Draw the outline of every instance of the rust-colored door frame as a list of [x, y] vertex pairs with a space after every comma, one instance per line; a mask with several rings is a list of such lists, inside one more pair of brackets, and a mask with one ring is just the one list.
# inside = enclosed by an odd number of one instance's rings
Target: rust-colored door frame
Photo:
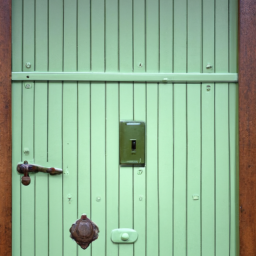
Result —
[[256, 0], [240, 0], [239, 11], [239, 93], [239, 163], [239, 202], [240, 212], [239, 221], [240, 243], [240, 255], [245, 256], [252, 256], [256, 255], [256, 171]]
[[[240, 255], [245, 256], [256, 256], [256, 156], [256, 58], [256, 0], [240, 0], [239, 9], [239, 113], [239, 136], [240, 172], [239, 176], [240, 186], [239, 185], [240, 215], [239, 229], [240, 235]], [[11, 151], [11, 71], [11, 0], [0, 0], [0, 79], [0, 153], [1, 159], [0, 180], [0, 228], [0, 255], [11, 256], [12, 252], [11, 229], [11, 219], [12, 209], [11, 192]]]
[[12, 205], [12, 187], [11, 189], [12, 182], [11, 175], [12, 171], [11, 166], [12, 159], [11, 154], [12, 139], [11, 134], [11, 0], [0, 0], [0, 155], [1, 159], [0, 178], [0, 255], [11, 256], [12, 244], [11, 237], [12, 231], [11, 227]]

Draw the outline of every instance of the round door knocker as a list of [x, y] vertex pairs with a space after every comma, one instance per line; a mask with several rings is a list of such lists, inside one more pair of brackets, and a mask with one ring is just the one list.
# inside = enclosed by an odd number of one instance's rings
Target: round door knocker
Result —
[[75, 240], [78, 245], [83, 249], [86, 249], [90, 244], [92, 242], [98, 238], [99, 229], [97, 225], [94, 223], [88, 218], [87, 219], [87, 215], [83, 214], [81, 217], [81, 219], [79, 219], [71, 226], [70, 230], [69, 230], [71, 234], [70, 237]]

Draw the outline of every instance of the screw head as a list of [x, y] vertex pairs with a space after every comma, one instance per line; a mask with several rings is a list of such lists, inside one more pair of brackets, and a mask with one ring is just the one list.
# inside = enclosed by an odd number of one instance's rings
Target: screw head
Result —
[[198, 194], [194, 194], [193, 196], [192, 194], [192, 199], [195, 200], [199, 200], [199, 195]]
[[207, 91], [210, 91], [211, 90], [211, 86], [209, 85], [207, 85], [206, 88]]
[[139, 175], [141, 175], [143, 172], [143, 170], [138, 170], [137, 173]]
[[24, 86], [26, 89], [31, 89], [32, 87], [32, 85], [27, 83], [25, 83]]
[[211, 69], [213, 67], [209, 62], [206, 66], [206, 69]]
[[31, 68], [31, 63], [29, 62], [28, 61], [25, 65], [26, 68]]
[[96, 200], [98, 202], [102, 201], [101, 200], [101, 197], [97, 197]]
[[23, 151], [24, 154], [29, 154], [29, 148], [24, 148]]

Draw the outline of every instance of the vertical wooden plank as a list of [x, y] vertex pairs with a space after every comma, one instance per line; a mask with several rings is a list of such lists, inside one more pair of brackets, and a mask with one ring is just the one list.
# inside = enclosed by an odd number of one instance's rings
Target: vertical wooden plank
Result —
[[174, 66], [173, 65], [174, 72], [181, 73], [187, 72], [186, 68], [187, 62], [186, 64], [187, 58], [187, 43], [186, 45], [187, 37], [187, 9], [186, 0], [174, 0], [174, 47], [174, 51], [173, 49], [174, 54], [173, 58]]
[[[35, 130], [34, 140], [35, 146], [35, 156], [34, 154], [35, 163], [44, 166], [51, 167], [47, 165], [48, 139], [48, 87], [46, 82], [36, 82], [35, 85], [35, 118], [34, 122]], [[49, 250], [48, 246], [49, 238], [48, 216], [48, 175], [44, 173], [38, 173], [35, 177], [35, 255], [47, 255]], [[44, 1], [36, 1], [35, 6], [35, 71], [48, 71], [48, 3]]]
[[[132, 1], [119, 0], [119, 68], [121, 72], [133, 72], [133, 34], [132, 19], [133, 17], [132, 10], [133, 5]], [[120, 167], [119, 172], [119, 217], [119, 228], [133, 228], [134, 224], [133, 207], [134, 209], [133, 200], [133, 167]], [[133, 103], [133, 96], [134, 91], [133, 84], [129, 83], [120, 83], [119, 88], [119, 116], [120, 120], [134, 120]], [[133, 255], [134, 248], [133, 244], [119, 244], [119, 255], [124, 256]]]
[[133, 70], [133, 43], [132, 16], [132, 1], [120, 0], [119, 1], [119, 59], [120, 71], [123, 72], [132, 72]]
[[64, 71], [77, 71], [77, 1], [73, 2], [66, 0], [64, 0], [64, 36], [63, 40], [64, 52], [64, 61], [63, 63]]
[[22, 47], [23, 39], [22, 32], [23, 22], [22, 1], [13, 1], [12, 6], [12, 71], [22, 71], [23, 65], [22, 53], [23, 45]]
[[159, 60], [159, 1], [157, 0], [150, 0], [146, 1], [146, 71], [149, 72], [159, 72], [159, 65], [160, 67]]
[[[201, 209], [200, 205], [201, 197], [201, 164], [200, 160], [201, 156], [201, 107], [200, 103], [201, 99], [200, 91], [201, 91], [200, 84], [187, 84], [187, 255], [200, 255], [201, 249]], [[187, 25], [188, 41], [187, 64], [187, 72], [201, 72], [202, 68], [202, 1], [198, 0], [193, 1], [188, 1], [188, 18]], [[195, 196], [199, 196], [199, 200], [196, 200]]]
[[[200, 205], [201, 195], [200, 191], [201, 187], [201, 84], [188, 84], [187, 87], [187, 255], [200, 255], [201, 249], [201, 212]], [[195, 197], [198, 196], [199, 200]]]
[[230, 135], [229, 139], [230, 147], [230, 226], [230, 255], [239, 255], [239, 223], [238, 219], [239, 215], [239, 188], [238, 177], [239, 173], [238, 164], [238, 145], [237, 147], [238, 139], [238, 84], [229, 84], [229, 123]]
[[[229, 115], [230, 119], [229, 123], [230, 131], [230, 198], [231, 202], [230, 209], [230, 225], [231, 223], [230, 232], [230, 255], [239, 255], [239, 176], [238, 161], [239, 157], [238, 154], [239, 150], [238, 145], [238, 94], [238, 84], [229, 84], [229, 109], [230, 113]], [[238, 72], [238, 11], [238, 0], [234, 0], [229, 2], [229, 72]]]
[[[202, 62], [203, 68], [203, 72], [210, 73], [214, 72], [215, 68], [215, 22], [215, 1], [209, 0], [204, 0], [202, 8], [203, 12], [202, 14], [203, 16], [202, 24], [203, 28], [203, 33], [202, 37], [203, 43], [202, 41], [203, 55], [203, 64]], [[208, 64], [213, 67], [209, 68], [205, 67], [208, 65]]]
[[[63, 127], [62, 129], [63, 121], [63, 90], [61, 82], [49, 82], [48, 103], [48, 160], [53, 166], [61, 168], [65, 171], [62, 161], [63, 157], [62, 141], [63, 135]], [[50, 177], [49, 182], [49, 256], [52, 256], [58, 254], [63, 254], [63, 219], [62, 221], [63, 213], [63, 180], [64, 172], [62, 176]], [[63, 71], [63, 0], [57, 0], [55, 1], [49, 1], [49, 37], [48, 41], [49, 45], [49, 71]], [[66, 195], [65, 198], [67, 200]]]
[[[62, 140], [63, 132], [62, 126], [63, 122], [62, 117], [62, 107], [63, 103], [62, 94], [62, 82], [49, 82], [48, 103], [48, 160], [51, 165], [58, 168], [63, 168], [62, 159], [63, 159], [62, 146]], [[63, 175], [59, 176], [60, 175], [49, 177], [49, 196], [48, 200], [49, 206], [49, 256], [63, 253], [63, 234], [62, 236], [63, 227], [62, 212], [63, 214], [62, 192], [63, 176], [67, 176], [63, 172]], [[52, 45], [50, 45], [51, 50]]]
[[92, 255], [105, 255], [105, 205], [106, 201], [105, 192], [105, 130], [105, 83], [92, 83], [91, 86], [91, 208], [91, 216], [92, 220], [97, 224], [100, 229], [100, 238], [95, 241], [92, 245]]
[[173, 225], [172, 221], [173, 217], [173, 84], [160, 84], [159, 87], [159, 154], [159, 220], [159, 250], [161, 256], [168, 255], [172, 255], [173, 241]]
[[35, 1], [35, 65], [35, 71], [40, 71], [38, 72], [47, 71], [48, 69], [48, 39], [49, 41], [48, 34], [48, 2], [46, 1]]
[[[78, 119], [77, 110], [77, 82], [63, 82], [63, 157], [63, 170], [65, 170], [65, 174], [63, 178], [63, 255], [71, 255], [77, 253], [77, 245], [69, 236], [69, 229], [73, 221], [77, 220], [77, 169], [78, 165], [77, 160], [77, 117]], [[63, 48], [63, 65], [64, 71], [77, 71], [77, 2], [71, 2], [67, 0], [64, 0], [64, 14]], [[72, 199], [68, 199], [69, 196]]]
[[[78, 162], [77, 190], [77, 201], [78, 205], [77, 218], [81, 218], [81, 215], [85, 212], [90, 219], [91, 207], [91, 195], [90, 197], [91, 190], [90, 186], [91, 181], [90, 160], [90, 136], [91, 132], [90, 127], [90, 109], [90, 83], [86, 82], [80, 82], [78, 85], [78, 140], [78, 152], [77, 156]], [[85, 252], [79, 249], [78, 251], [78, 255], [91, 255], [91, 250], [89, 249]]]
[[105, 33], [105, 57], [106, 65], [105, 70], [108, 72], [114, 72], [118, 70], [118, 57], [119, 59], [118, 53], [119, 55], [118, 48], [118, 28], [119, 26], [118, 21], [119, 23], [118, 16], [118, 0], [106, 0], [105, 3]]
[[215, 19], [215, 72], [224, 73], [224, 72], [228, 72], [229, 54], [229, 49], [228, 40], [229, 32], [228, 7], [228, 0], [216, 0]]
[[[106, 139], [105, 145], [106, 149], [106, 180], [105, 184], [106, 198], [106, 215], [105, 219], [106, 223], [105, 236], [105, 255], [110, 255], [117, 256], [119, 252], [119, 246], [111, 242], [110, 235], [112, 230], [119, 227], [119, 150], [119, 87], [118, 83], [108, 83], [106, 85], [106, 100], [105, 104], [106, 112]], [[105, 69], [106, 72], [117, 72], [119, 68], [119, 40], [118, 36], [119, 20], [119, 11], [118, 7], [119, 3], [117, 0], [106, 0], [105, 3], [105, 59], [106, 64]]]
[[[34, 253], [35, 232], [34, 225], [34, 216], [35, 218], [34, 210], [35, 212], [34, 205], [35, 199], [34, 195], [35, 189], [34, 174], [30, 174], [31, 182], [29, 186], [21, 185], [21, 255], [33, 255]], [[25, 89], [24, 84], [22, 87], [22, 93], [23, 97], [22, 102], [22, 151], [22, 161], [26, 160], [30, 163], [33, 163], [34, 155], [34, 84], [31, 89]], [[28, 149], [29, 153], [24, 153], [25, 149]]]
[[[13, 140], [12, 149], [12, 167], [13, 165], [12, 171], [13, 175], [12, 176], [12, 211], [16, 213], [12, 215], [12, 247], [11, 245], [13, 255], [18, 256], [20, 255], [21, 238], [20, 233], [21, 235], [20, 224], [20, 219], [21, 221], [20, 214], [21, 211], [20, 206], [21, 176], [17, 172], [16, 167], [19, 162], [21, 162], [21, 119], [22, 113], [21, 104], [22, 98], [21, 94], [22, 90], [22, 82], [13, 82], [12, 85], [12, 142]], [[5, 251], [1, 249], [0, 252]]]
[[[12, 199], [12, 211], [16, 213], [12, 215], [12, 229], [9, 234], [13, 244], [3, 243], [5, 248], [0, 247], [0, 253], [10, 256], [15, 255], [20, 256], [21, 240], [21, 231], [20, 227], [21, 221], [20, 215], [21, 211], [21, 198], [20, 194], [21, 188], [21, 176], [17, 174], [16, 166], [19, 161], [20, 163], [22, 159], [21, 144], [21, 135], [22, 101], [22, 90], [23, 82], [12, 82], [12, 91], [10, 92], [12, 99], [12, 117], [12, 138], [9, 138], [12, 145], [12, 186], [12, 194], [9, 195]], [[6, 46], [9, 47], [12, 45], [12, 71], [21, 71], [22, 69], [22, 1], [13, 1], [12, 6], [12, 42], [8, 42], [8, 37], [1, 30], [1, 34], [4, 38], [4, 42], [8, 45], [1, 44], [1, 56], [2, 54], [2, 48], [6, 55]], [[11, 7], [7, 5], [3, 5], [1, 15], [10, 15], [6, 9]], [[6, 26], [0, 26], [6, 34], [8, 27], [8, 23], [0, 21]], [[1, 71], [1, 78], [2, 74], [9, 75], [3, 67], [8, 67], [8, 65], [3, 65]], [[8, 100], [7, 91], [4, 93], [1, 91], [1, 96]], [[1, 142], [1, 148], [6, 149], [5, 142]], [[8, 233], [4, 232], [4, 237], [8, 240]], [[0, 179], [5, 182], [0, 186], [5, 189], [3, 184], [7, 185], [4, 179]], [[6, 247], [9, 248], [9, 255], [7, 251], [5, 253]], [[8, 197], [6, 189], [4, 192], [7, 198]], [[1, 105], [1, 113], [4, 113], [2, 107]], [[6, 136], [2, 136], [6, 142]], [[6, 225], [6, 221], [4, 218], [4, 225]], [[6, 126], [6, 121], [2, 123]], [[9, 72], [11, 75], [11, 66]], [[7, 162], [9, 157], [5, 157], [6, 158]], [[4, 58], [8, 61], [8, 57]], [[4, 88], [0, 87], [0, 91]], [[7, 4], [11, 3], [9, 0]], [[1, 240], [3, 239], [1, 233]], [[1, 224], [2, 226], [2, 219]]]
[[[146, 203], [146, 193], [145, 195], [146, 189], [146, 178], [145, 180], [146, 174], [146, 167], [134, 167], [134, 225], [134, 229], [139, 233], [139, 238], [134, 245], [134, 255], [137, 256], [141, 255], [145, 255], [146, 243], [146, 236], [145, 232], [146, 228], [146, 207], [145, 209]], [[139, 121], [145, 121], [146, 117], [146, 88], [145, 84], [134, 84], [134, 120]]]
[[[173, 169], [174, 167], [173, 184], [173, 255], [186, 255], [187, 251], [187, 221], [186, 217], [187, 191], [186, 184], [187, 186], [187, 165], [186, 138], [187, 140], [186, 129], [186, 84], [174, 84], [174, 134], [174, 162]], [[174, 0], [174, 43], [173, 70], [178, 73], [183, 72], [187, 72], [187, 43], [186, 45], [187, 37], [187, 2], [184, 0], [180, 1]]]
[[49, 54], [49, 71], [63, 71], [63, 0], [57, 0], [53, 1], [49, 1]]
[[[34, 37], [34, 23], [35, 19], [34, 6], [34, 0], [24, 0], [23, 3], [23, 71], [34, 71], [34, 42], [35, 44]], [[29, 62], [31, 64], [31, 68], [28, 68], [24, 65]]]
[[[34, 253], [35, 234], [34, 221], [35, 214], [34, 204], [35, 200], [34, 193], [35, 191], [34, 174], [30, 175], [31, 180], [31, 184], [28, 186], [21, 186], [21, 255], [33, 255]], [[22, 161], [27, 160], [29, 163], [33, 163], [34, 157], [34, 84], [31, 89], [25, 89], [24, 84], [22, 90], [22, 94], [23, 98], [22, 101], [22, 149], [23, 153], [22, 157]], [[34, 71], [34, 1], [30, 0], [24, 0], [23, 3], [23, 70], [30, 71]], [[31, 63], [31, 68], [26, 68], [25, 65], [27, 62]], [[24, 153], [25, 148], [29, 150], [29, 153]]]
[[[77, 217], [77, 84], [70, 82], [71, 83], [65, 82], [63, 85], [63, 169], [65, 172], [63, 179], [63, 248], [64, 256], [67, 255], [76, 254], [77, 247], [76, 243], [68, 236], [70, 235], [69, 230], [73, 221], [75, 221]], [[68, 200], [69, 195], [72, 197]]]
[[[146, 249], [147, 255], [158, 255], [159, 249], [158, 233], [159, 231], [159, 193], [159, 185], [158, 152], [158, 122], [155, 120], [158, 120], [158, 85], [151, 83], [147, 85], [147, 145], [147, 150], [146, 148], [147, 156], [147, 177], [146, 175], [147, 189], [146, 201], [147, 207], [146, 209], [147, 213], [147, 240]], [[154, 240], [154, 243], [150, 242]]]
[[160, 18], [159, 16], [160, 22], [160, 32], [159, 30], [160, 38], [160, 71], [163, 72], [172, 72], [173, 66], [172, 57], [173, 59], [173, 1], [163, 0], [165, 1], [160, 1]]
[[202, 235], [201, 239], [202, 243], [202, 255], [206, 254], [210, 256], [215, 256], [215, 243], [216, 245], [215, 236], [215, 180], [215, 126], [215, 112], [214, 105], [215, 103], [214, 84], [204, 84], [203, 82], [202, 87], [202, 181], [201, 198], [202, 230]]
[[106, 239], [106, 250], [105, 254], [108, 255], [118, 256], [118, 245], [113, 243], [110, 238], [111, 230], [118, 228], [118, 218], [119, 210], [118, 212], [119, 184], [119, 145], [119, 106], [118, 83], [107, 83], [106, 92]]
[[78, 64], [77, 70], [80, 71], [89, 72], [90, 70], [90, 53], [91, 49], [90, 26], [91, 26], [90, 21], [91, 18], [90, 13], [90, 7], [91, 9], [90, 3], [91, 5], [90, 0], [78, 0], [77, 3], [77, 66]]
[[[228, 123], [229, 115], [228, 110], [229, 99], [228, 84], [223, 84], [216, 84], [215, 91], [215, 115], [216, 153], [216, 227], [216, 255], [227, 255], [229, 252], [230, 233], [229, 229], [230, 224], [229, 220], [230, 214], [229, 202], [230, 198], [230, 188], [229, 177], [230, 173], [229, 154], [229, 130]], [[228, 0], [222, 1], [216, 0], [215, 27], [215, 72], [228, 72], [229, 66], [229, 31], [228, 4]]]
[[97, 1], [91, 1], [91, 70], [94, 71], [99, 71], [103, 72], [105, 68], [104, 69], [105, 64], [104, 57], [104, 8], [104, 0], [101, 0]]
[[186, 207], [187, 199], [187, 168], [187, 153], [186, 144], [187, 140], [186, 117], [186, 85], [182, 84], [175, 84], [174, 87], [174, 178], [173, 182], [174, 190], [174, 203], [173, 229], [174, 245], [173, 244], [174, 255], [179, 255], [181, 256], [186, 255], [187, 249], [186, 235], [187, 227], [186, 213], [187, 211]]
[[[91, 219], [100, 227], [100, 238], [92, 244], [92, 255], [105, 255], [105, 206], [106, 202], [105, 191], [105, 83], [91, 83]], [[105, 68], [105, 27], [104, 23], [105, 19], [105, 0], [101, 0], [99, 1], [91, 1], [91, 71], [99, 71], [104, 72]]]
[[229, 102], [228, 99], [228, 84], [216, 84], [215, 91], [215, 138], [216, 144], [215, 148], [216, 162], [216, 255], [229, 255], [229, 214], [229, 203], [230, 192], [229, 175], [230, 171], [229, 160], [229, 129], [228, 122], [229, 118], [228, 107]]
[[256, 200], [255, 196], [256, 190], [256, 175], [254, 167], [256, 163], [255, 153], [256, 153], [255, 147], [256, 137], [255, 125], [256, 119], [256, 86], [255, 82], [256, 78], [255, 68], [253, 64], [256, 57], [255, 46], [256, 48], [256, 39], [255, 35], [256, 31], [256, 2], [252, 0], [240, 0], [239, 11], [239, 119], [239, 173], [239, 207], [240, 211], [239, 220], [240, 246], [240, 256], [254, 255], [256, 250], [256, 231], [255, 227], [256, 223], [256, 215], [255, 208]]
[[233, 0], [231, 1], [229, 0], [229, 72], [238, 72], [238, 39], [237, 41], [238, 35], [238, 0]]
[[[48, 183], [49, 175], [44, 173], [37, 173], [34, 180], [35, 184], [35, 255], [48, 255], [48, 234], [49, 236], [48, 227]], [[47, 83], [43, 82], [37, 82], [35, 85], [35, 125], [35, 133], [34, 137], [35, 141], [35, 153], [34, 160], [35, 158], [35, 163], [43, 166], [50, 167], [46, 165], [47, 163], [47, 148], [48, 140], [47, 136], [48, 116], [47, 110], [48, 96]]]
[[[134, 217], [134, 229], [138, 232], [140, 239], [134, 244], [133, 255], [146, 255], [146, 188], [146, 168], [138, 167], [134, 167], [134, 177], [133, 181], [134, 187], [134, 207], [133, 211]], [[146, 38], [145, 31], [146, 26], [145, 19], [146, 12], [145, 9], [146, 2], [142, 0], [137, 1], [133, 1], [133, 31], [134, 57], [133, 62], [134, 72], [145, 72], [145, 65], [146, 67], [145, 58], [145, 42]], [[146, 84], [138, 84], [134, 83], [134, 120], [142, 121], [146, 120]], [[147, 154], [144, 159], [147, 163]], [[147, 122], [146, 124], [146, 132], [147, 130]]]
[[[133, 208], [133, 167], [120, 167], [120, 173], [119, 175], [120, 179], [119, 183], [120, 188], [119, 193], [120, 193], [119, 200], [119, 228], [133, 228], [134, 223]], [[120, 96], [119, 94], [120, 100], [120, 120], [133, 120], [133, 84], [127, 83], [121, 83], [120, 86]], [[128, 256], [133, 255], [133, 244], [119, 244], [119, 256]]]
[[188, 1], [188, 18], [187, 16], [188, 22], [187, 28], [188, 38], [187, 37], [188, 42], [187, 63], [187, 72], [201, 72], [202, 62], [202, 32], [201, 34], [202, 28], [202, 14], [201, 5], [202, 1], [200, 0], [196, 0], [192, 1]]
[[134, 38], [133, 36], [134, 44], [134, 72], [145, 72], [145, 39], [146, 41], [145, 34], [145, 1], [143, 0], [136, 0], [138, 1], [133, 1], [133, 32]]

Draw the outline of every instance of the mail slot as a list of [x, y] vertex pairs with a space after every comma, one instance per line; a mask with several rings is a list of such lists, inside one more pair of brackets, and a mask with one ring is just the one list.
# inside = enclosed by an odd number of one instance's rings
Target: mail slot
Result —
[[120, 121], [119, 142], [120, 165], [125, 166], [132, 166], [130, 165], [139, 166], [144, 166], [145, 164], [145, 124], [144, 122], [136, 121]]

